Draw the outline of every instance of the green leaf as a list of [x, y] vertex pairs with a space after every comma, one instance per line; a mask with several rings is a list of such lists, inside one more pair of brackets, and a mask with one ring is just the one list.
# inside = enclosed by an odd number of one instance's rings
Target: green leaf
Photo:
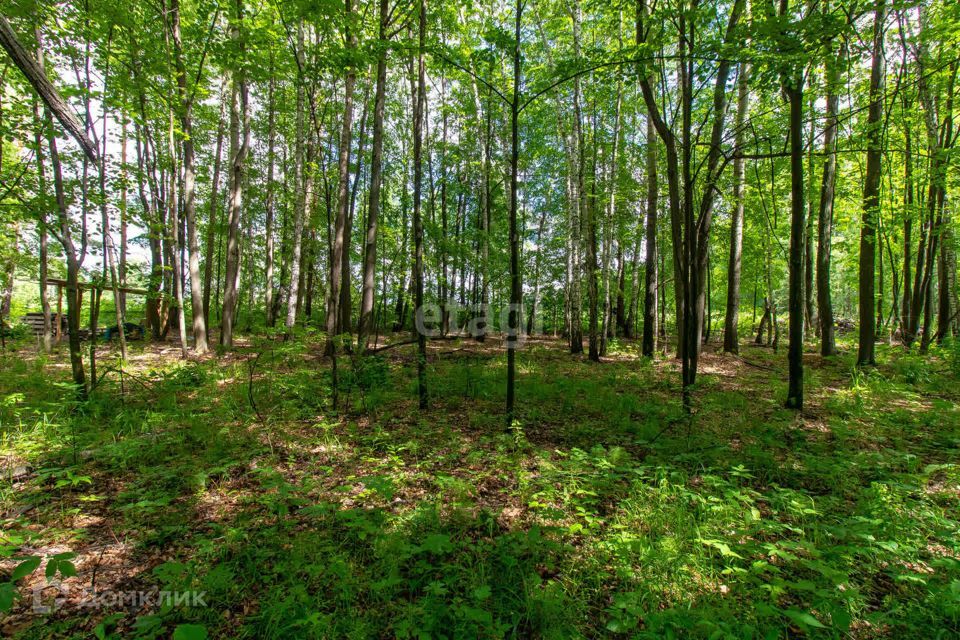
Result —
[[173, 640], [205, 640], [209, 637], [205, 626], [193, 624], [181, 624], [176, 627], [173, 636]]
[[0, 583], [0, 611], [5, 612], [9, 611], [12, 607], [14, 596], [14, 589], [13, 584], [8, 582], [9, 583]]
[[25, 541], [25, 537], [23, 534], [16, 532], [4, 532], [2, 539], [0, 542], [0, 557], [8, 557], [15, 553]]
[[795, 609], [783, 610], [783, 613], [794, 622], [803, 628], [811, 627], [820, 629], [824, 629], [828, 628], [809, 612], [805, 612]]
[[163, 622], [163, 618], [158, 615], [147, 615], [143, 616], [138, 616], [132, 626], [133, 630], [136, 631], [138, 636], [146, 636], [150, 634], [159, 631]]
[[852, 617], [848, 611], [841, 607], [839, 607], [831, 611], [831, 619], [834, 627], [843, 631], [848, 630], [852, 621]]
[[32, 573], [37, 569], [41, 562], [41, 558], [38, 556], [32, 556], [27, 558], [15, 568], [11, 576], [11, 581], [15, 582], [20, 579]]
[[163, 582], [169, 584], [181, 578], [188, 572], [189, 568], [186, 564], [173, 561], [167, 561], [155, 567], [152, 572], [155, 576]]
[[719, 540], [705, 539], [700, 539], [700, 542], [705, 545], [716, 549], [725, 557], [733, 557], [742, 559], [742, 556], [730, 549], [729, 545]]
[[116, 613], [107, 616], [94, 629], [94, 633], [98, 640], [109, 640], [119, 638], [117, 634], [112, 632], [115, 628], [118, 621], [122, 620], [126, 614]]
[[72, 562], [65, 560], [61, 560], [58, 564], [59, 571], [62, 577], [69, 577], [76, 576], [77, 572], [75, 566]]
[[478, 600], [483, 600], [487, 599], [492, 595], [492, 591], [489, 585], [483, 585], [478, 587], [473, 590], [473, 596]]
[[435, 554], [442, 554], [447, 553], [453, 550], [453, 545], [448, 535], [444, 534], [432, 534], [426, 538], [420, 547], [420, 551], [424, 551]]

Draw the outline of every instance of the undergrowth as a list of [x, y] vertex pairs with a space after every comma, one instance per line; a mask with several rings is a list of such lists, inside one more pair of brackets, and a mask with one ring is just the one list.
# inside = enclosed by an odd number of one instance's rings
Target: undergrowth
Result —
[[[4, 354], [0, 391], [0, 431], [5, 479], [0, 483], [5, 571], [0, 601], [11, 609], [0, 628], [19, 637], [457, 638], [532, 637], [862, 638], [955, 637], [960, 633], [960, 480], [957, 390], [960, 348], [949, 342], [925, 358], [884, 347], [876, 370], [856, 371], [849, 356], [810, 359], [807, 414], [784, 410], [783, 355], [750, 346], [741, 359], [705, 355], [693, 419], [685, 419], [678, 404], [675, 363], [640, 359], [629, 341], [611, 344], [611, 359], [598, 366], [569, 356], [548, 340], [521, 352], [518, 420], [508, 433], [502, 427], [503, 358], [495, 350], [458, 346], [430, 358], [431, 409], [419, 413], [415, 405], [413, 362], [401, 349], [376, 356], [340, 358], [338, 412], [330, 408], [331, 380], [319, 337], [287, 342], [266, 340], [227, 359], [185, 364], [170, 362], [143, 346], [134, 347], [124, 380], [111, 374], [84, 405], [64, 400], [62, 353], [48, 360]], [[40, 614], [35, 610], [72, 584], [80, 594], [94, 579], [102, 592], [136, 590], [202, 594], [200, 606], [166, 601], [139, 607], [86, 606], [77, 595]]]

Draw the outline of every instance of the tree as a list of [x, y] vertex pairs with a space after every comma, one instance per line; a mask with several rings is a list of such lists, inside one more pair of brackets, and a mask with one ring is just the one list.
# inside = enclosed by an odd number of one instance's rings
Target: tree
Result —
[[240, 282], [240, 221], [243, 203], [245, 164], [250, 142], [249, 90], [245, 68], [244, 0], [235, 0], [235, 22], [232, 26], [232, 36], [237, 48], [237, 66], [232, 75], [232, 93], [230, 119], [230, 172], [228, 232], [220, 343], [225, 348], [232, 348]]
[[[816, 276], [818, 317], [821, 343], [821, 356], [831, 356], [836, 353], [833, 307], [830, 288], [831, 254], [837, 159], [837, 145], [840, 65], [834, 53], [833, 38], [828, 36], [825, 43], [826, 57], [826, 109], [823, 141], [824, 159], [818, 211], [817, 263]], [[840, 49], [839, 59], [845, 58], [846, 46]]]
[[[678, 351], [681, 359], [683, 403], [686, 409], [691, 410], [691, 394], [696, 378], [705, 300], [705, 278], [709, 253], [709, 239], [716, 188], [723, 166], [721, 145], [726, 113], [726, 86], [732, 62], [724, 57], [718, 64], [711, 105], [712, 121], [709, 146], [705, 163], [705, 186], [699, 209], [695, 210], [695, 177], [693, 171], [694, 131], [692, 119], [696, 52], [692, 50], [698, 28], [697, 14], [695, 10], [689, 13], [680, 11], [678, 23], [679, 108], [681, 121], [679, 139], [665, 120], [657, 103], [649, 76], [641, 74], [640, 84], [647, 111], [666, 149], [668, 196], [670, 212], [677, 314]], [[744, 0], [737, 0], [731, 8], [722, 42], [731, 46], [737, 36], [737, 27], [745, 5]], [[648, 18], [646, 3], [642, 0], [637, 7], [637, 45], [647, 44], [649, 33], [645, 24]]]
[[205, 259], [202, 288], [203, 298], [204, 324], [207, 328], [208, 334], [211, 326], [210, 317], [215, 245], [219, 223], [219, 189], [221, 176], [222, 154], [223, 143], [226, 132], [225, 124], [226, 120], [225, 111], [228, 99], [226, 92], [226, 81], [219, 92], [219, 114], [217, 126], [216, 141], [213, 163], [213, 173], [211, 181], [207, 227], [207, 234], [205, 240]]
[[[803, 274], [805, 231], [805, 189], [803, 171], [803, 78], [802, 67], [794, 63], [793, 68], [787, 67], [781, 71], [781, 84], [789, 106], [789, 136], [791, 188], [791, 217], [789, 257], [789, 288], [788, 299], [789, 321], [789, 347], [788, 352], [789, 374], [786, 407], [799, 410], [803, 409], [803, 339], [804, 319]], [[780, 18], [786, 17], [789, 10], [789, 0], [780, 0]], [[790, 36], [785, 32], [781, 34], [787, 46], [799, 47], [798, 43], [789, 41]]]
[[647, 181], [645, 251], [644, 321], [642, 339], [642, 354], [647, 357], [653, 357], [657, 350], [658, 331], [657, 326], [658, 268], [657, 222], [658, 218], [658, 178], [656, 130], [652, 120], [648, 115], [646, 129], [646, 177]]
[[68, 134], [76, 140], [90, 161], [99, 164], [97, 145], [90, 139], [84, 127], [44, 72], [43, 63], [33, 58], [22, 45], [6, 17], [0, 14], [0, 44], [7, 52], [13, 62], [29, 81], [48, 109], [60, 122]]
[[271, 72], [268, 93], [268, 142], [267, 159], [268, 165], [266, 181], [265, 207], [266, 211], [265, 234], [265, 284], [264, 303], [266, 324], [271, 327], [275, 325], [276, 317], [274, 306], [274, 294], [275, 244], [274, 235], [276, 202], [275, 193], [275, 156], [276, 132], [275, 77]]
[[510, 246], [510, 306], [507, 333], [507, 370], [506, 415], [508, 429], [513, 426], [515, 403], [516, 371], [516, 351], [519, 346], [521, 326], [522, 289], [520, 267], [520, 244], [518, 218], [518, 177], [520, 148], [519, 135], [519, 116], [521, 104], [521, 77], [522, 69], [521, 46], [521, 30], [523, 6], [523, 0], [517, 0], [515, 4], [515, 23], [513, 49], [513, 88], [510, 105], [511, 123], [510, 190], [509, 202]]
[[737, 156], [734, 160], [733, 175], [733, 193], [734, 207], [731, 221], [727, 295], [724, 331], [724, 351], [735, 354], [739, 353], [739, 317], [745, 197], [744, 190], [745, 160], [743, 156], [743, 147], [746, 135], [746, 118], [749, 107], [749, 66], [743, 63], [739, 70], [737, 84], [738, 95], [737, 102], [737, 109], [734, 126], [736, 139], [734, 145]]
[[208, 349], [207, 340], [206, 315], [200, 270], [200, 251], [197, 231], [195, 174], [194, 161], [194, 144], [192, 130], [193, 95], [188, 87], [180, 23], [180, 0], [170, 0], [169, 16], [171, 36], [173, 41], [178, 93], [180, 104], [180, 119], [182, 138], [181, 144], [183, 168], [183, 209], [186, 220], [193, 323], [192, 330], [194, 341], [194, 351], [198, 354], [204, 354]]
[[[344, 281], [343, 267], [344, 251], [349, 249], [349, 241], [347, 237], [347, 221], [349, 202], [350, 157], [353, 111], [353, 96], [357, 74], [352, 64], [348, 63], [345, 73], [344, 86], [343, 109], [339, 149], [337, 205], [330, 258], [330, 276], [326, 325], [329, 340], [328, 353], [333, 353], [335, 349], [333, 339], [342, 332], [349, 331], [349, 327], [343, 326], [340, 315], [341, 297], [340, 291]], [[352, 18], [352, 0], [345, 0], [345, 15], [344, 38], [348, 52], [356, 46], [355, 37], [350, 26]]]
[[[424, 235], [421, 210], [423, 174], [422, 163], [423, 125], [427, 99], [426, 86], [426, 67], [425, 58], [427, 19], [427, 0], [419, 0], [416, 99], [414, 103], [413, 128], [413, 162], [414, 172], [413, 195], [413, 233], [414, 237], [413, 276], [415, 295], [415, 312], [421, 320], [424, 312], [423, 243]], [[414, 327], [417, 344], [417, 372], [419, 408], [426, 409], [428, 401], [428, 394], [426, 380], [426, 329], [417, 321]]]
[[875, 7], [872, 62], [870, 75], [869, 106], [867, 121], [867, 163], [863, 194], [863, 208], [860, 243], [859, 276], [859, 337], [857, 363], [861, 366], [875, 364], [876, 319], [875, 312], [875, 262], [877, 237], [876, 230], [878, 212], [882, 154], [880, 129], [883, 115], [882, 89], [884, 0], [877, 0]]
[[358, 331], [358, 347], [361, 351], [367, 348], [370, 334], [373, 329], [376, 280], [375, 280], [378, 225], [379, 221], [383, 165], [383, 149], [384, 115], [386, 98], [388, 29], [390, 23], [389, 0], [379, 0], [379, 51], [377, 59], [376, 85], [374, 103], [374, 116], [370, 173], [370, 185], [363, 258], [362, 295]]
[[294, 156], [294, 180], [297, 193], [292, 234], [292, 252], [290, 258], [290, 280], [285, 327], [289, 333], [296, 323], [299, 306], [301, 302], [301, 269], [304, 225], [308, 217], [313, 184], [312, 155], [312, 144], [313, 136], [309, 135], [310, 143], [307, 143], [306, 158], [304, 152], [305, 125], [304, 120], [305, 83], [304, 70], [304, 22], [299, 19], [297, 27], [297, 38], [294, 54], [298, 71], [296, 82], [296, 122]]

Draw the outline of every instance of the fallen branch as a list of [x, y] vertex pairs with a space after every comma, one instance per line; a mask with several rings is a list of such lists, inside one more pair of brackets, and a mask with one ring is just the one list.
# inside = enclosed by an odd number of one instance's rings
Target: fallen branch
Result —
[[692, 414], [668, 421], [666, 425], [651, 439], [645, 442], [645, 445], [649, 446], [656, 442], [658, 439], [674, 426], [679, 423], [688, 421], [692, 419]]
[[94, 387], [95, 389], [107, 374], [112, 372], [120, 374], [121, 378], [125, 376], [129, 377], [149, 391], [155, 391], [153, 383], [148, 380], [145, 380], [138, 376], [128, 371], [116, 368], [117, 367], [105, 367], [104, 371], [98, 378]]
[[248, 398], [250, 405], [262, 426], [266, 428], [266, 422], [257, 405], [255, 400], [253, 387], [255, 368], [263, 352], [258, 352], [254, 359], [249, 361], [248, 392]]
[[[395, 347], [416, 344], [417, 340], [416, 338], [406, 340], [392, 343], [372, 349], [366, 349], [365, 354], [370, 355], [378, 353]], [[462, 339], [464, 336], [456, 335], [450, 335], [446, 336], [436, 336], [426, 338], [430, 341], [453, 340]]]
[[729, 354], [731, 355], [745, 364], [759, 369], [768, 371], [776, 373], [777, 369], [768, 366], [755, 363], [745, 359], [737, 354]]

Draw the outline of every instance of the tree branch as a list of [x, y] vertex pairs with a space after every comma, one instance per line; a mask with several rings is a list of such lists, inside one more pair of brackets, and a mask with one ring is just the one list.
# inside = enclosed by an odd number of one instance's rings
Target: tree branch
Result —
[[0, 43], [20, 70], [37, 92], [46, 105], [57, 118], [66, 130], [79, 144], [90, 161], [99, 166], [99, 156], [96, 146], [86, 133], [83, 126], [34, 58], [25, 50], [5, 16], [0, 15]]

